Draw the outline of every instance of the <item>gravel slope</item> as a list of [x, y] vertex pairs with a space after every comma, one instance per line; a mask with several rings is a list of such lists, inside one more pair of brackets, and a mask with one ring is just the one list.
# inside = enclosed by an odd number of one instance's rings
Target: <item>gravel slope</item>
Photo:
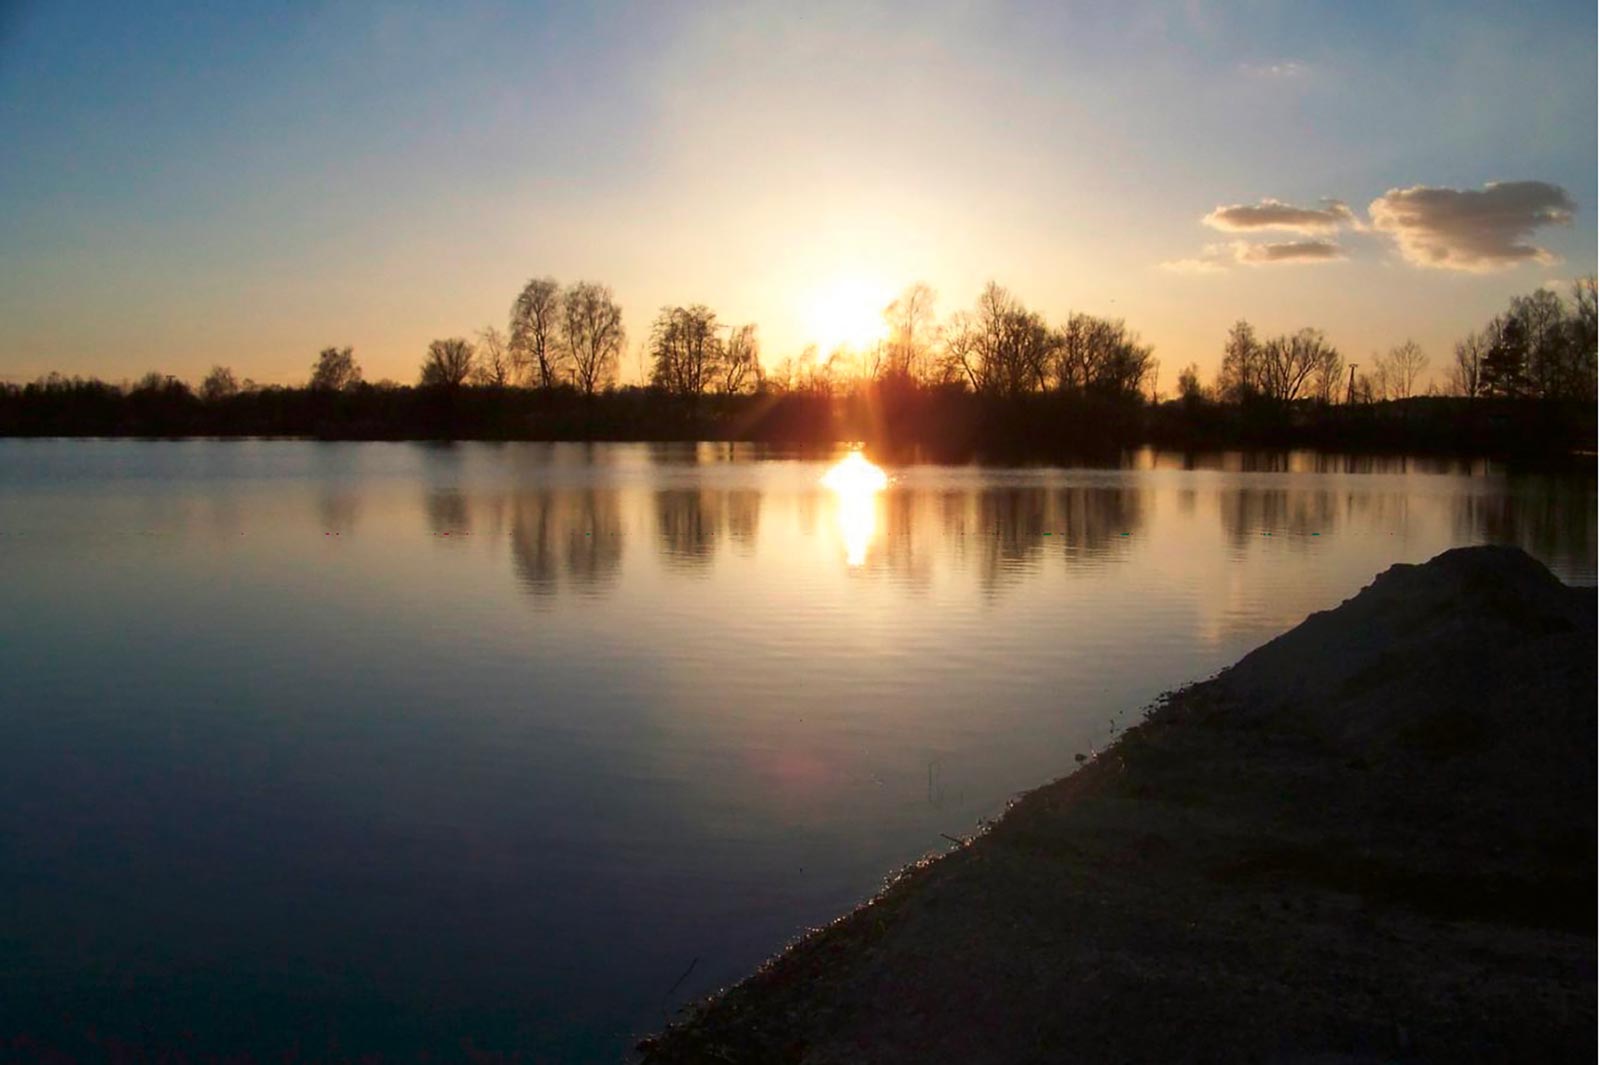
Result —
[[1088, 766], [1024, 796], [983, 836], [906, 873], [875, 900], [807, 938], [642, 1047], [645, 1062], [862, 1062], [1229, 1061], [1305, 1062], [1595, 1060], [1596, 1024], [1596, 592], [1568, 588], [1515, 548], [1453, 550], [1421, 566], [1395, 566], [1338, 609], [1315, 615], [1214, 679], [1178, 692]]

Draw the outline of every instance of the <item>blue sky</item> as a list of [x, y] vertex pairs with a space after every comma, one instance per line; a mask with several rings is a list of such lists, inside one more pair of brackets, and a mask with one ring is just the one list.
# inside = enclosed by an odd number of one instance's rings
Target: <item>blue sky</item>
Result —
[[[119, 378], [159, 369], [195, 379], [215, 362], [262, 381], [301, 381], [320, 346], [353, 343], [369, 378], [412, 379], [429, 340], [499, 323], [528, 276], [611, 283], [636, 346], [661, 304], [705, 301], [729, 320], [759, 323], [768, 361], [841, 339], [905, 284], [922, 279], [939, 291], [941, 314], [969, 305], [985, 280], [998, 279], [1054, 320], [1076, 309], [1124, 317], [1157, 346], [1165, 389], [1187, 361], [1214, 370], [1228, 323], [1244, 315], [1268, 333], [1315, 324], [1352, 359], [1415, 336], [1442, 367], [1451, 342], [1521, 292], [1596, 269], [1596, 16], [1593, 4], [1020, 4], [968, 0], [936, 4], [324, 5], [10, 4], [0, 24], [0, 374], [18, 380], [52, 369]], [[1354, 224], [1316, 230], [1228, 229], [1201, 222], [1217, 207], [1273, 200], [1315, 211], [1328, 197], [1348, 203]], [[1417, 185], [1445, 191], [1441, 213], [1375, 229], [1372, 201]], [[1288, 248], [1269, 264], [1254, 244], [1334, 243], [1317, 261]], [[1486, 182], [1540, 182], [1482, 210]], [[1515, 235], [1538, 255], [1477, 254]], [[1429, 241], [1446, 243], [1433, 265], [1418, 265]]]

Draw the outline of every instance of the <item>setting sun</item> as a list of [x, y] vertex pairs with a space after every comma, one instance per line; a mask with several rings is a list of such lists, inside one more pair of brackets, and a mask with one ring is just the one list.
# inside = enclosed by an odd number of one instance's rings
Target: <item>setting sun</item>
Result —
[[817, 345], [819, 358], [824, 358], [841, 345], [858, 350], [869, 347], [884, 336], [883, 310], [894, 297], [892, 288], [854, 276], [835, 278], [815, 289], [807, 306], [805, 321], [811, 341]]

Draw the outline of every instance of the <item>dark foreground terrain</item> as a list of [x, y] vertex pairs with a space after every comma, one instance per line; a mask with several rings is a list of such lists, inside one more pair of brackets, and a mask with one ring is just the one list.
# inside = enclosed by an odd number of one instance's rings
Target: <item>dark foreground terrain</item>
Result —
[[1534, 560], [1512, 548], [1451, 550], [1422, 566], [1395, 566], [1338, 609], [1315, 615], [1216, 678], [1176, 693], [1080, 772], [1023, 796], [986, 834], [901, 876], [880, 897], [805, 940], [641, 1048], [647, 1062], [863, 1062], [1198, 1061], [1345, 1062], [1594, 1061], [1596, 1037], [1596, 592], [1563, 586]]

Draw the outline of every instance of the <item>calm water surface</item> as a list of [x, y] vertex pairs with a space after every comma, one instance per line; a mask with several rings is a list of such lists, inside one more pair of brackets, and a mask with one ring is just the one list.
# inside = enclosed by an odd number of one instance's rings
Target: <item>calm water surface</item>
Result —
[[833, 492], [817, 484], [830, 463], [726, 447], [7, 441], [0, 456], [0, 1035], [84, 1052], [99, 1042], [191, 1051], [456, 1057], [466, 1048], [523, 1052], [523, 1060], [615, 1061], [680, 1003], [738, 977], [795, 935], [869, 896], [888, 874], [1001, 811], [1009, 796], [1059, 775], [1165, 689], [1208, 675], [1298, 621], [1353, 594], [1382, 568], [1474, 542], [1518, 543], [1575, 584], [1596, 581], [1595, 478], [1514, 476], [1487, 466], [1300, 455], [1130, 455], [1122, 469], [897, 468], [885, 492]]

